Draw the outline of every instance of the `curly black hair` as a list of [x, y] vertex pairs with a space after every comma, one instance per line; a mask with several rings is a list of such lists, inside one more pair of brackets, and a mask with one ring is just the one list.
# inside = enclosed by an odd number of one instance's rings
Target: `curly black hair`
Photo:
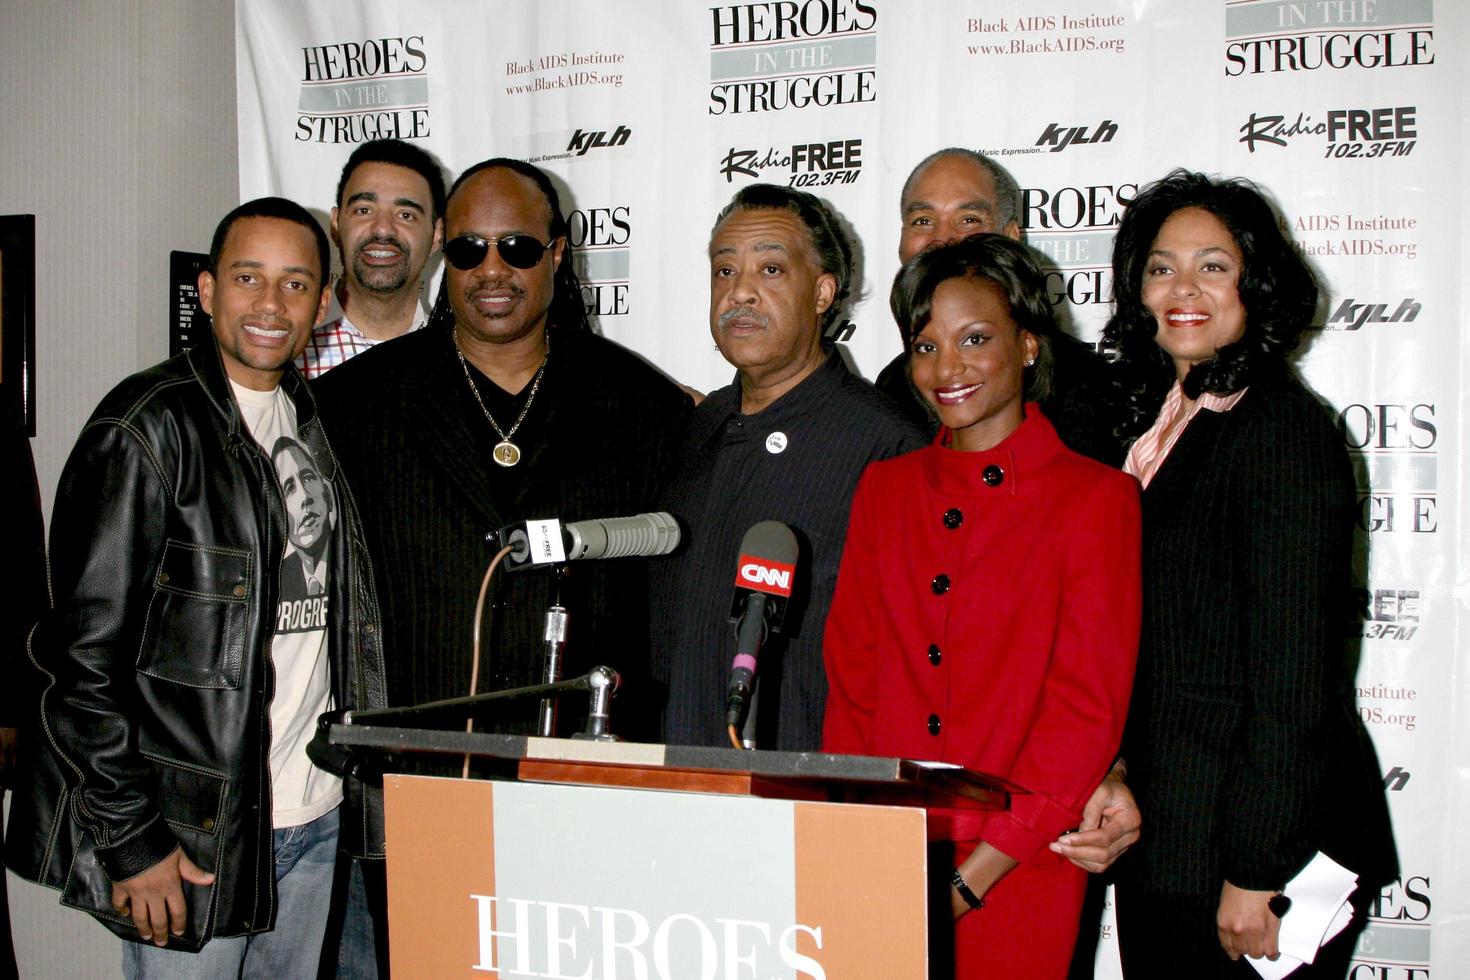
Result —
[[1196, 399], [1202, 392], [1229, 393], [1249, 385], [1252, 379], [1285, 373], [1288, 355], [1296, 348], [1316, 309], [1319, 291], [1316, 277], [1284, 231], [1279, 216], [1255, 184], [1242, 178], [1217, 178], [1178, 169], [1143, 189], [1127, 208], [1116, 235], [1113, 254], [1113, 312], [1102, 334], [1103, 345], [1114, 351], [1127, 377], [1128, 403], [1118, 434], [1126, 439], [1142, 434], [1152, 423], [1177, 374], [1172, 359], [1156, 342], [1159, 324], [1142, 299], [1145, 272], [1151, 249], [1165, 220], [1183, 208], [1199, 208], [1219, 218], [1234, 239], [1244, 260], [1236, 288], [1247, 315], [1244, 333], [1239, 340], [1220, 348], [1214, 358], [1194, 366], [1183, 380], [1184, 395]]
[[890, 295], [890, 308], [908, 347], [931, 319], [934, 295], [941, 283], [953, 279], [983, 279], [998, 285], [1005, 294], [1009, 311], [1018, 327], [1031, 333], [1039, 341], [1035, 364], [1024, 369], [1024, 389], [1026, 401], [1044, 401], [1052, 392], [1054, 346], [1062, 338], [1048, 294], [1045, 275], [1030, 247], [998, 234], [977, 234], [951, 244], [928, 249], [912, 257], [897, 273]]

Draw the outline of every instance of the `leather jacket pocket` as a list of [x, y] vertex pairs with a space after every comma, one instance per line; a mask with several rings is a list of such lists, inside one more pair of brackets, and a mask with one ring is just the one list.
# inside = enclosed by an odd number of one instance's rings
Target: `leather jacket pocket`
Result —
[[158, 780], [158, 804], [165, 820], [186, 845], [186, 851], [204, 870], [213, 871], [214, 867], [203, 864], [217, 848], [213, 841], [220, 829], [228, 780], [222, 772], [177, 762], [144, 751], [143, 756], [156, 768]]
[[253, 555], [246, 549], [203, 546], [168, 540], [155, 580], [137, 663], [138, 671], [159, 679], [198, 688], [234, 690], [240, 687], [251, 603], [259, 598], [251, 596]]
[[[157, 805], [186, 856], [204, 871], [229, 876], [222, 859], [225, 845], [224, 820], [230, 782], [222, 773], [165, 759], [150, 753], [143, 753], [158, 777]], [[88, 911], [120, 937], [136, 941], [139, 937], [130, 915], [120, 915], [111, 905], [112, 883], [98, 862], [91, 841], [80, 848], [63, 889], [62, 903]], [[183, 935], [170, 937], [169, 948], [196, 952], [211, 937], [216, 920], [217, 885], [202, 886], [181, 882], [187, 910]]]

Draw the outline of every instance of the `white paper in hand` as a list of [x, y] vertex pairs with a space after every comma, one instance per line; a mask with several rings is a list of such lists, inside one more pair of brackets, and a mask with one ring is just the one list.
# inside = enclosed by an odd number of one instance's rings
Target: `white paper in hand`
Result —
[[1276, 961], [1251, 957], [1247, 961], [1266, 980], [1280, 980], [1305, 963], [1311, 963], [1322, 945], [1346, 928], [1352, 917], [1352, 910], [1346, 901], [1357, 885], [1357, 876], [1319, 851], [1295, 878], [1287, 883], [1284, 893], [1293, 903], [1281, 922], [1278, 945], [1281, 955]]

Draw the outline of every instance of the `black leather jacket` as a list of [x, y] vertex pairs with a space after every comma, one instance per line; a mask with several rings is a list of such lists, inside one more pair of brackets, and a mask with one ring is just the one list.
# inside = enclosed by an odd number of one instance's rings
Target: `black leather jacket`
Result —
[[[61, 903], [84, 909], [124, 938], [138, 938], [132, 922], [110, 906], [111, 883], [144, 871], [180, 845], [193, 862], [218, 876], [213, 887], [184, 886], [189, 910], [185, 934], [169, 945], [195, 949], [212, 936], [242, 935], [271, 929], [275, 915], [269, 758], [272, 637], [287, 520], [272, 462], [247, 431], [231, 393], [216, 344], [208, 342], [118, 384], [93, 414], [66, 464], [54, 504], [50, 553], [56, 607], [31, 636], [30, 658], [46, 676], [36, 731], [23, 742], [34, 795], [18, 794], [12, 808], [6, 863], [20, 874], [62, 891]], [[330, 595], [329, 648], [335, 706], [360, 709], [385, 704], [376, 594], [355, 509], [302, 378], [290, 367], [281, 382], [296, 406], [299, 435], [338, 494]], [[342, 827], [343, 847], [381, 854], [381, 797], [348, 780]]]

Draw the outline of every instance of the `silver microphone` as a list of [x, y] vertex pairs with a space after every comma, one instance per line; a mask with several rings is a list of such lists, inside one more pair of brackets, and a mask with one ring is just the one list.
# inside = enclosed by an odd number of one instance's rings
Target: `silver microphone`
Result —
[[551, 533], [550, 522], [528, 522], [502, 531], [502, 540], [513, 548], [508, 558], [511, 569], [562, 560], [566, 561], [626, 557], [651, 557], [670, 553], [680, 544], [681, 534], [677, 520], [665, 511], [626, 517], [577, 521], [559, 525], [563, 559], [547, 557], [552, 551], [544, 537]]

